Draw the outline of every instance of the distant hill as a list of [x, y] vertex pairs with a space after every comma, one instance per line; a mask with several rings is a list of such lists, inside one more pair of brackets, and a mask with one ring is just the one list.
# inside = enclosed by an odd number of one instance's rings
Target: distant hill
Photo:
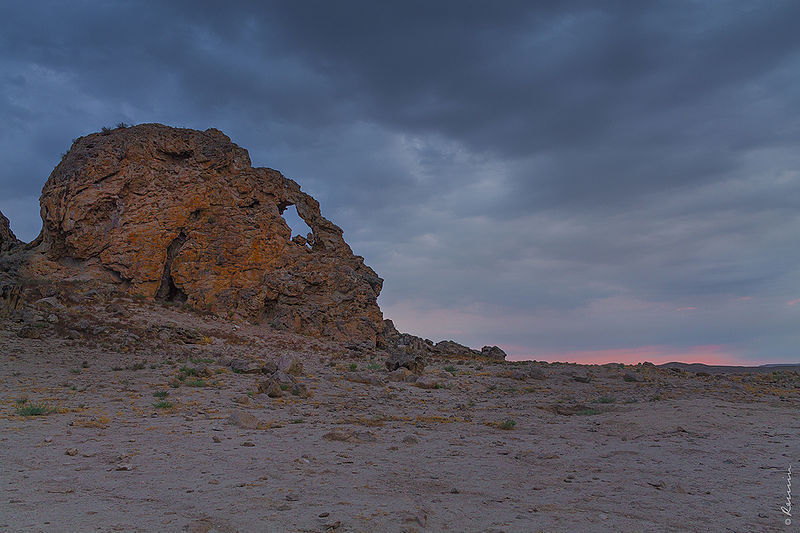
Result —
[[697, 372], [718, 373], [762, 373], [780, 370], [796, 371], [800, 372], [800, 363], [792, 364], [768, 364], [757, 366], [714, 365], [708, 365], [701, 363], [692, 363], [671, 362], [656, 366], [664, 368], [680, 368], [687, 371]]

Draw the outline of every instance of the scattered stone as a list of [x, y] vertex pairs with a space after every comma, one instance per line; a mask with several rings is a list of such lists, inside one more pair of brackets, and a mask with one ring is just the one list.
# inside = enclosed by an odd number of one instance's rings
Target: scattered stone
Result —
[[256, 445], [250, 440], [248, 440], [241, 443], [240, 446], [245, 447], [253, 447]]
[[627, 382], [641, 382], [642, 378], [635, 374], [631, 372], [627, 372], [623, 374], [623, 380]]
[[267, 427], [260, 420], [250, 413], [245, 411], [238, 410], [232, 411], [227, 421], [229, 424], [234, 425], [243, 429], [264, 429]]
[[264, 363], [255, 359], [246, 359], [240, 358], [229, 361], [227, 366], [235, 373], [240, 373], [251, 374], [264, 373], [263, 370], [266, 366]]
[[65, 308], [58, 300], [55, 296], [47, 296], [49, 297], [42, 298], [36, 301], [34, 304], [37, 308], [45, 310], [61, 310]]
[[287, 386], [291, 387], [293, 384], [297, 382], [296, 378], [292, 375], [286, 373], [280, 370], [279, 370], [272, 374], [271, 378], [277, 381], [281, 385]]
[[358, 442], [377, 442], [377, 439], [373, 433], [368, 431], [364, 431], [362, 432], [354, 432], [351, 437]]
[[215, 443], [220, 443], [221, 441], [220, 437], [219, 437], [215, 435], [213, 436], [212, 437], [212, 441]]
[[332, 441], [349, 442], [355, 442], [359, 443], [368, 442], [377, 442], [377, 438], [369, 431], [360, 432], [356, 431], [352, 432], [338, 431], [333, 431], [322, 435], [324, 439]]
[[41, 338], [42, 334], [42, 328], [35, 327], [30, 325], [25, 325], [17, 332], [17, 336], [21, 338], [32, 339], [36, 339]]
[[233, 402], [234, 402], [241, 405], [249, 405], [251, 401], [249, 396], [245, 395], [240, 395], [233, 398]]
[[405, 381], [407, 377], [413, 374], [409, 369], [402, 367], [389, 373], [387, 376], [388, 381], [393, 382], [401, 382]]
[[413, 383], [418, 387], [424, 389], [437, 389], [442, 388], [442, 384], [438, 378], [431, 376], [421, 376]]
[[70, 456], [74, 456], [78, 454], [78, 449], [76, 448], [69, 448], [65, 450], [65, 455]]
[[283, 355], [279, 360], [277, 364], [277, 369], [290, 375], [297, 376], [301, 375], [303, 371], [303, 366], [301, 361], [296, 357], [287, 355]]
[[282, 396], [282, 390], [279, 382], [275, 378], [270, 378], [259, 383], [257, 392], [267, 394], [268, 397], [273, 398], [277, 398]]
[[572, 376], [574, 381], [582, 383], [589, 383], [593, 380], [592, 376], [587, 374], [588, 375], [574, 375]]
[[407, 435], [400, 441], [405, 444], [410, 445], [418, 444], [419, 440], [415, 437], [411, 435]]
[[421, 374], [424, 370], [426, 364], [424, 358], [410, 353], [402, 352], [393, 352], [387, 359], [385, 365], [390, 372], [404, 367], [414, 373]]
[[339, 431], [333, 431], [323, 435], [324, 439], [332, 441], [340, 441], [344, 442], [348, 441], [352, 438], [352, 434], [350, 433]]
[[290, 394], [303, 398], [307, 398], [310, 396], [310, 392], [308, 390], [306, 385], [302, 383], [295, 383], [290, 390]]

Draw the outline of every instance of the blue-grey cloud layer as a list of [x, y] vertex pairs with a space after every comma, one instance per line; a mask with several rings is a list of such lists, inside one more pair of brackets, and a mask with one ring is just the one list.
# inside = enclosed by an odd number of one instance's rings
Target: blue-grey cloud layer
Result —
[[748, 360], [797, 361], [800, 279], [798, 233], [800, 226], [800, 90], [800, 4], [793, 2], [572, 2], [337, 2], [274, 2], [253, 7], [237, 2], [80, 2], [6, 3], [0, 7], [0, 207], [22, 238], [33, 239], [40, 228], [36, 201], [43, 182], [73, 138], [117, 122], [157, 122], [197, 128], [218, 127], [251, 152], [254, 163], [282, 170], [322, 202], [324, 213], [344, 228], [349, 242], [386, 280], [382, 306], [403, 327], [431, 337], [455, 336], [468, 344], [501, 343], [521, 355], [659, 345], [679, 350], [714, 345]]

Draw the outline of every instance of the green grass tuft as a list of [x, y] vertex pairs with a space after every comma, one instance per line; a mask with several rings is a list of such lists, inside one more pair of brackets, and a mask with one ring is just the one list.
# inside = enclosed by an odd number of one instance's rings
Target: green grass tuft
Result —
[[499, 428], [503, 430], [514, 430], [517, 423], [512, 419], [508, 419], [499, 424]]
[[617, 401], [616, 397], [612, 396], [602, 396], [592, 401], [593, 403], [597, 403], [606, 404], [614, 403]]
[[33, 403], [25, 404], [19, 407], [17, 407], [16, 411], [17, 415], [22, 416], [39, 416], [48, 415], [56, 411], [56, 409], [47, 405], [43, 404]]

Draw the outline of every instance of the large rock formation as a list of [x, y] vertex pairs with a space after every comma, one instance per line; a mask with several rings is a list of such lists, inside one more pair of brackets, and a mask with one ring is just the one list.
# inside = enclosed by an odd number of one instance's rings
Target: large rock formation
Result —
[[20, 243], [11, 230], [8, 219], [0, 211], [0, 253], [8, 251]]
[[[299, 185], [271, 168], [252, 168], [248, 153], [218, 130], [195, 131], [145, 123], [138, 126], [108, 130], [77, 139], [45, 183], [40, 203], [44, 226], [36, 250], [51, 263], [71, 272], [93, 272], [130, 294], [163, 301], [185, 302], [192, 307], [222, 315], [242, 317], [280, 329], [374, 346], [384, 323], [376, 300], [383, 282], [343, 240], [342, 230], [321, 215], [318, 202], [300, 190]], [[290, 206], [295, 206], [299, 215], [313, 231], [309, 235], [294, 237], [282, 214]], [[53, 275], [45, 261], [31, 262], [26, 271], [33, 277]], [[2, 244], [9, 239], [2, 233]]]

